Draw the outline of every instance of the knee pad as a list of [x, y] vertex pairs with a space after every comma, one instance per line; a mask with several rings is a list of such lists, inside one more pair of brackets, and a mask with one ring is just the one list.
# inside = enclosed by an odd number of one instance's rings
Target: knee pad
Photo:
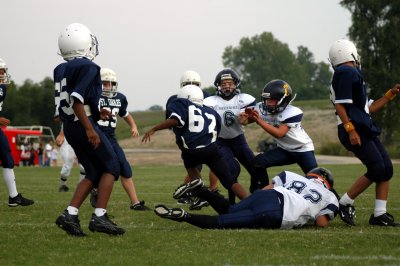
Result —
[[241, 171], [240, 163], [235, 159], [230, 163], [229, 164], [230, 170], [232, 175], [235, 179], [236, 181], [239, 176]]
[[378, 183], [383, 181], [387, 181], [391, 179], [393, 175], [393, 167], [388, 165], [389, 166], [385, 166], [384, 162], [380, 162], [367, 164], [367, 172], [365, 176], [372, 181]]

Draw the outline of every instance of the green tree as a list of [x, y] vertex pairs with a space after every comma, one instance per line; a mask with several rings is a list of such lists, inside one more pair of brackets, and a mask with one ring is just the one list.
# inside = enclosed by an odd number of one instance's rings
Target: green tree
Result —
[[150, 109], [147, 110], [152, 111], [159, 111], [163, 110], [163, 107], [159, 105], [154, 105], [148, 108]]
[[230, 46], [226, 47], [222, 57], [224, 66], [233, 68], [241, 74], [243, 81], [242, 83], [244, 91], [258, 98], [262, 89], [267, 82], [273, 79], [282, 79], [288, 82], [292, 87], [294, 91], [298, 95], [298, 99], [306, 99], [327, 98], [329, 94], [329, 87], [331, 75], [329, 71], [329, 66], [323, 62], [315, 64], [313, 55], [306, 47], [302, 46], [298, 47], [298, 51], [295, 55], [287, 45], [274, 38], [273, 34], [268, 32], [248, 38], [242, 38], [237, 47]]
[[54, 84], [51, 78], [45, 78], [41, 83], [35, 83], [30, 80], [26, 80], [20, 88], [13, 82], [7, 86], [7, 96], [3, 107], [4, 117], [11, 119], [11, 125], [18, 126], [28, 126], [35, 125], [50, 126], [55, 132], [59, 132], [59, 125], [55, 123], [53, 118], [54, 112]]
[[[370, 90], [370, 94], [371, 98], [376, 99], [380, 98], [386, 91], [399, 81], [400, 71], [400, 65], [397, 63], [400, 58], [400, 51], [399, 47], [400, 39], [400, 1], [386, 0], [344, 0], [339, 3], [351, 12], [352, 16], [352, 24], [349, 30], [349, 36], [356, 44], [358, 51], [361, 56], [361, 63], [365, 79]], [[382, 135], [384, 143], [391, 144], [394, 138], [399, 136], [400, 124], [393, 122], [399, 114], [398, 102], [394, 101], [383, 110], [375, 115], [380, 125], [383, 129]]]

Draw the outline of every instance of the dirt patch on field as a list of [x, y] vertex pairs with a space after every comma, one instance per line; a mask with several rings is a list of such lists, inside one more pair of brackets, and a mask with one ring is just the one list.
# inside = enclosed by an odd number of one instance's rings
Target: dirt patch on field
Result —
[[[129, 162], [135, 165], [157, 164], [182, 165], [182, 161], [180, 156], [180, 152], [175, 143], [175, 135], [170, 131], [165, 130], [156, 133], [148, 144], [141, 144], [141, 137], [132, 139], [127, 139], [120, 141], [120, 145], [124, 150]], [[331, 130], [322, 130], [319, 125], [327, 118], [320, 115], [315, 117], [308, 125], [310, 125], [309, 135], [315, 134], [314, 141], [316, 146], [324, 140], [336, 138], [336, 128], [332, 128], [331, 131], [335, 131], [335, 133], [329, 132]], [[355, 157], [349, 157], [317, 155], [317, 161], [321, 164], [358, 164], [361, 162]], [[246, 132], [246, 136], [251, 147], [255, 153], [259, 153], [256, 150], [256, 145], [258, 141], [263, 139], [268, 136], [265, 132], [256, 125], [251, 125]], [[326, 124], [330, 125], [332, 122], [326, 123]]]
[[[182, 164], [180, 152], [175, 143], [175, 136], [172, 131], [168, 130], [159, 131], [152, 137], [150, 142], [145, 144], [141, 144], [141, 137], [121, 140], [120, 145], [124, 150], [128, 159], [133, 165], [154, 164]], [[337, 132], [336, 119], [332, 110], [318, 110], [318, 112], [311, 108], [305, 108], [303, 122], [303, 127], [313, 140], [316, 151], [325, 143], [330, 142], [337, 142]], [[251, 124], [246, 127], [245, 135], [250, 146], [254, 153], [258, 153], [257, 148], [258, 141], [265, 140], [272, 141], [272, 137], [263, 130], [257, 124]], [[356, 157], [347, 157], [329, 156], [317, 155], [317, 161], [322, 164], [361, 163]]]

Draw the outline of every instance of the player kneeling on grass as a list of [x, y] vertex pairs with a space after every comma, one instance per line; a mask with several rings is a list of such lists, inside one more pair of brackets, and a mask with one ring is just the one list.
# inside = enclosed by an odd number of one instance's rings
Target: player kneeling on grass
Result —
[[336, 193], [333, 188], [333, 176], [329, 170], [322, 168], [314, 168], [304, 177], [289, 171], [285, 171], [274, 177], [271, 184], [260, 190], [256, 191], [251, 195], [235, 205], [230, 205], [228, 200], [219, 195], [212, 193], [206, 189], [196, 180], [190, 183], [182, 194], [190, 192], [208, 201], [213, 208], [217, 211], [219, 215], [201, 215], [189, 213], [180, 208], [169, 208], [164, 205], [157, 205], [154, 210], [157, 215], [161, 217], [181, 222], [183, 221], [202, 228], [211, 229], [226, 229], [251, 228], [258, 229], [262, 228], [271, 229], [276, 229], [278, 228], [287, 229], [299, 227], [312, 222], [319, 227], [328, 227], [329, 221], [334, 218], [338, 211], [338, 198]]
[[[242, 199], [247, 196], [247, 192], [230, 173], [228, 166], [215, 143], [220, 127], [220, 122], [219, 115], [212, 109], [203, 105], [203, 92], [197, 85], [187, 85], [179, 90], [177, 99], [170, 103], [167, 110], [170, 114], [169, 118], [163, 122], [155, 126], [145, 133], [142, 139], [143, 144], [151, 140], [149, 139], [156, 131], [166, 129], [172, 128], [177, 137], [180, 142], [178, 146], [181, 147], [181, 156], [191, 181], [197, 182], [201, 181], [201, 176], [197, 166], [205, 163], [210, 169], [217, 176], [224, 187], [235, 194], [238, 198]], [[190, 183], [178, 188], [174, 194], [174, 198], [179, 199], [181, 191], [185, 189]]]

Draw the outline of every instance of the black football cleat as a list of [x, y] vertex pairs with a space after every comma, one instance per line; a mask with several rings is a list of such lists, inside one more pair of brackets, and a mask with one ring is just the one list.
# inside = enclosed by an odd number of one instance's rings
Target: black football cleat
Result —
[[147, 211], [151, 209], [149, 208], [146, 206], [145, 207], [145, 203], [143, 200], [139, 202], [131, 205], [130, 208], [130, 209], [138, 211]]
[[346, 205], [339, 204], [339, 215], [342, 221], [346, 223], [347, 225], [351, 226], [355, 226], [354, 217], [355, 219], [355, 210], [354, 206], [350, 205]]
[[93, 232], [100, 232], [112, 235], [121, 235], [125, 233], [125, 230], [122, 228], [117, 226], [114, 222], [110, 220], [107, 213], [106, 213], [102, 216], [96, 216], [93, 212], [89, 225], [89, 230]]
[[8, 206], [11, 207], [15, 207], [19, 205], [22, 206], [28, 206], [34, 204], [34, 201], [29, 199], [25, 198], [19, 193], [17, 196], [13, 197], [14, 198], [9, 197], [9, 201]]
[[168, 208], [167, 206], [160, 204], [158, 205], [156, 205], [154, 210], [155, 214], [163, 218], [165, 218], [177, 221], [183, 221], [187, 215], [187, 213], [181, 208]]
[[59, 188], [59, 192], [68, 192], [69, 191], [69, 187], [65, 185], [61, 185]]
[[78, 220], [78, 215], [70, 215], [67, 210], [63, 210], [65, 211], [56, 219], [56, 223], [58, 226], [69, 234], [75, 236], [79, 237], [86, 236], [86, 235], [81, 228], [79, 218]]
[[190, 205], [189, 209], [192, 210], [200, 210], [204, 207], [210, 206], [209, 205], [208, 201], [205, 200], [200, 198], [196, 198], [194, 202]]
[[386, 226], [391, 226], [396, 227], [400, 226], [400, 224], [395, 222], [394, 223], [394, 219], [392, 215], [388, 213], [385, 213], [381, 215], [376, 217], [372, 213], [369, 220], [369, 224], [371, 225]]
[[186, 184], [184, 184], [178, 187], [173, 194], [173, 198], [175, 199], [179, 199], [184, 196], [190, 191], [198, 187], [204, 186], [203, 185], [203, 181], [199, 178], [200, 179], [196, 179]]
[[186, 197], [181, 197], [181, 198], [177, 200], [177, 204], [180, 204], [185, 205], [183, 204], [192, 205], [194, 203], [193, 199], [190, 197], [188, 197], [184, 196]]

